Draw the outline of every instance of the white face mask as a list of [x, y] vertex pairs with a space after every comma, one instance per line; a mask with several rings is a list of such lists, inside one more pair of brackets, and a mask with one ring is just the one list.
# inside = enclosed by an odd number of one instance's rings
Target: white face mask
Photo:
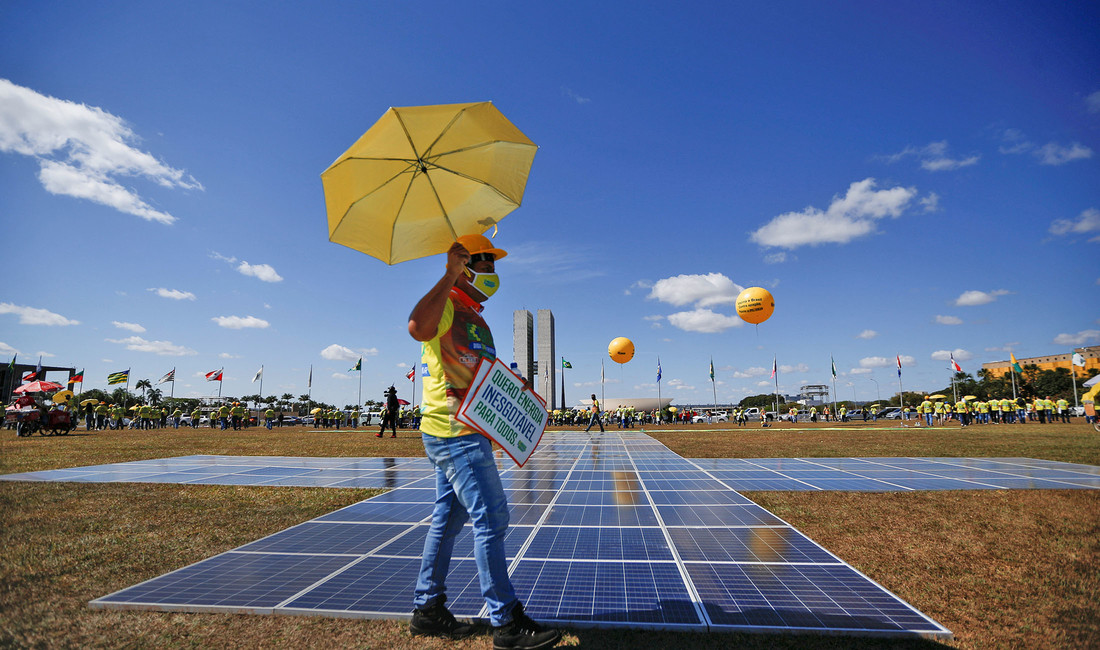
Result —
[[496, 273], [480, 273], [467, 268], [465, 272], [469, 280], [470, 285], [487, 299], [491, 297], [499, 288], [500, 284], [499, 277]]

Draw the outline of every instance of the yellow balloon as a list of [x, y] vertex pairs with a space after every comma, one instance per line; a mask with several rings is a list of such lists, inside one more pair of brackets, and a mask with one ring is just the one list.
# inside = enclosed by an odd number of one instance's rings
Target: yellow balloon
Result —
[[771, 316], [774, 310], [774, 300], [771, 294], [765, 289], [758, 287], [751, 287], [743, 290], [736, 299], [736, 310], [739, 316], [748, 323], [758, 324], [764, 322]]
[[611, 341], [608, 348], [608, 352], [612, 360], [618, 363], [622, 364], [631, 360], [634, 354], [634, 344], [628, 339], [624, 337], [618, 337]]

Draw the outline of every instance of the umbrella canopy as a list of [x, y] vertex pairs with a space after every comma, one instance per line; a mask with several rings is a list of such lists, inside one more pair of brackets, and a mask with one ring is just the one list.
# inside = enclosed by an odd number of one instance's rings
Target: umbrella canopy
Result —
[[44, 381], [34, 381], [20, 386], [13, 391], [16, 393], [28, 393], [47, 392], [61, 389], [63, 386], [54, 382]]
[[353, 248], [390, 264], [446, 252], [459, 236], [483, 233], [520, 205], [537, 147], [489, 102], [391, 108], [321, 175], [326, 203], [330, 241]]
[[62, 404], [66, 402], [71, 398], [75, 396], [72, 390], [63, 390], [53, 395], [52, 399], [53, 403]]
[[311, 414], [315, 415], [322, 412], [323, 409], [319, 408], [315, 408], [310, 411]]
[[963, 397], [963, 400], [974, 400], [978, 399], [977, 396], [972, 395], [968, 395]]
[[940, 399], [946, 399], [946, 396], [941, 394], [937, 394], [929, 396], [929, 399], [937, 400]]
[[89, 398], [84, 400], [79, 403], [82, 406], [87, 406], [91, 404], [97, 404], [98, 402], [99, 401], [93, 398]]

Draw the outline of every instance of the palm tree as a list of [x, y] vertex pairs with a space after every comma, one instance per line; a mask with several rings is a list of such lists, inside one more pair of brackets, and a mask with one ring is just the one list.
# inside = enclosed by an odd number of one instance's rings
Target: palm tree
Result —
[[143, 397], [143, 403], [146, 399], [146, 390], [152, 388], [152, 385], [149, 379], [143, 379], [136, 382], [134, 386], [135, 389], [141, 389]]
[[162, 398], [162, 390], [155, 388], [150, 388], [147, 395], [149, 400], [150, 405], [158, 405]]

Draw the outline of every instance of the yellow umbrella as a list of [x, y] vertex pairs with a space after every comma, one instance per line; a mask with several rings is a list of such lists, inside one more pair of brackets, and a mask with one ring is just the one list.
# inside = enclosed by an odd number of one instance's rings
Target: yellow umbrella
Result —
[[483, 233], [520, 205], [537, 147], [489, 102], [391, 108], [321, 175], [326, 203], [330, 240], [360, 251], [390, 264], [446, 252], [459, 236]]
[[963, 397], [963, 400], [974, 400], [978, 399], [977, 396], [972, 395], [968, 395]]
[[313, 415], [315, 415], [322, 412], [323, 409], [322, 409], [318, 407], [311, 410], [310, 413]]
[[929, 396], [929, 399], [937, 400], [940, 399], [946, 399], [946, 396], [941, 394], [937, 394]]
[[82, 401], [80, 403], [81, 406], [87, 406], [91, 404], [97, 404], [98, 400], [93, 398], [89, 398]]
[[72, 390], [62, 390], [52, 396], [52, 401], [57, 404], [62, 404], [66, 402], [75, 395]]

